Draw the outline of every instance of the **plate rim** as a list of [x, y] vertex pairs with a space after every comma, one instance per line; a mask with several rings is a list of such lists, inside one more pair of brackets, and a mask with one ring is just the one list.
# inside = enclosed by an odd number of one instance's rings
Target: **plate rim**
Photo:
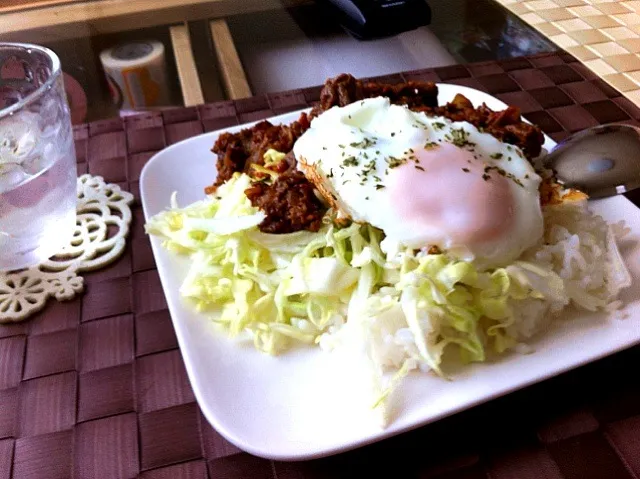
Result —
[[[247, 442], [239, 435], [225, 426], [206, 406], [207, 402], [201, 389], [194, 386], [199, 380], [187, 353], [186, 340], [177, 324], [179, 314], [174, 314], [173, 296], [167, 293], [164, 276], [161, 272], [160, 264], [156, 265], [180, 351], [195, 398], [202, 413], [215, 430], [237, 447], [251, 454], [272, 460], [297, 461], [320, 458], [366, 446], [435, 422], [463, 411], [494, 400], [499, 397], [504, 396], [614, 354], [640, 343], [640, 337], [628, 344], [619, 346], [585, 358], [580, 361], [572, 363], [521, 383], [515, 382], [505, 389], [462, 404], [420, 421], [415, 421], [397, 429], [385, 429], [379, 434], [367, 436], [357, 441], [309, 451], [278, 451]], [[150, 216], [144, 187], [153, 165], [160, 158], [173, 152], [196, 140], [201, 141], [209, 137], [213, 140], [222, 133], [238, 131], [252, 126], [261, 121], [267, 120], [276, 123], [283, 121], [289, 121], [297, 115], [310, 110], [309, 107], [256, 121], [228, 127], [190, 137], [167, 147], [153, 155], [144, 166], [139, 177], [141, 203], [146, 222]], [[495, 102], [499, 102], [505, 109], [508, 105], [501, 100], [485, 92], [464, 86], [437, 82], [438, 87], [450, 88], [461, 94], [469, 93], [490, 98]], [[161, 247], [157, 237], [149, 237], [155, 261], [158, 256], [158, 252]], [[555, 146], [556, 142], [545, 134], [545, 148]], [[210, 161], [215, 162], [213, 154]]]

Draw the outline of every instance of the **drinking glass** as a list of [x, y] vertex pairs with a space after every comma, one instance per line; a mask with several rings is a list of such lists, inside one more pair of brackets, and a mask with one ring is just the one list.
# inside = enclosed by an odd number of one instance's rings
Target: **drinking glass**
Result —
[[69, 240], [74, 231], [76, 212], [76, 161], [71, 121], [64, 88], [60, 61], [56, 54], [47, 48], [31, 44], [0, 43], [0, 271], [16, 270], [36, 265], [58, 252]]

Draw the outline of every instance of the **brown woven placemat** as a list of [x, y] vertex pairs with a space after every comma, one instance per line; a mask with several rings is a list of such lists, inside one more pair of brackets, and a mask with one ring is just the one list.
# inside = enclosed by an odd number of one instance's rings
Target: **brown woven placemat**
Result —
[[[86, 276], [86, 294], [74, 302], [49, 304], [41, 314], [26, 323], [0, 327], [0, 479], [117, 478], [292, 479], [353, 476], [357, 471], [369, 477], [461, 479], [556, 479], [625, 478], [640, 477], [640, 377], [633, 366], [640, 364], [640, 347], [632, 349], [398, 437], [330, 458], [298, 463], [273, 462], [237, 450], [209, 426], [197, 406], [186, 375], [147, 238], [143, 231], [143, 213], [137, 202], [127, 253], [114, 265]], [[568, 55], [553, 55], [410, 72], [384, 78], [389, 82], [416, 79], [455, 83], [481, 89], [523, 109], [525, 115], [558, 141], [574, 130], [614, 120], [638, 124], [640, 111]], [[318, 98], [318, 87], [272, 95], [91, 124], [76, 129], [79, 173], [99, 175], [137, 194], [140, 169], [155, 152], [172, 143], [197, 134], [305, 107]]]

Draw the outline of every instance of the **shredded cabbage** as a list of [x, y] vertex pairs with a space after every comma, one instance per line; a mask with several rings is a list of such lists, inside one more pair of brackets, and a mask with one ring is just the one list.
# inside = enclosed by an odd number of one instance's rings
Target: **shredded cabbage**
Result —
[[[191, 257], [190, 268], [180, 290], [181, 295], [233, 336], [249, 335], [259, 350], [276, 355], [296, 343], [317, 344], [326, 349], [354, 345], [364, 351], [375, 380], [375, 407], [386, 417], [385, 406], [390, 392], [413, 368], [429, 369], [443, 376], [442, 361], [446, 349], [457, 350], [463, 362], [483, 362], [490, 351], [502, 353], [519, 345], [515, 324], [518, 307], [552, 304], [557, 311], [572, 301], [588, 309], [604, 308], [606, 302], [555, 273], [551, 261], [517, 261], [503, 268], [480, 270], [471, 262], [455, 260], [444, 254], [430, 254], [405, 248], [385, 240], [382, 232], [369, 225], [352, 224], [342, 228], [328, 221], [318, 232], [301, 232], [277, 235], [261, 233], [258, 228], [265, 215], [252, 206], [244, 192], [252, 183], [249, 175], [237, 174], [206, 199], [181, 208], [173, 195], [170, 208], [150, 219], [146, 226], [147, 232], [162, 238], [164, 247], [173, 252]], [[389, 381], [383, 381], [384, 371], [396, 371]], [[276, 152], [270, 152], [269, 161], [280, 159]]]
[[355, 224], [343, 229], [327, 224], [318, 233], [307, 232], [273, 235], [260, 232], [257, 227], [265, 215], [251, 205], [244, 192], [250, 186], [251, 178], [244, 174], [237, 174], [218, 189], [217, 194], [183, 208], [179, 208], [174, 197], [171, 208], [151, 218], [145, 227], [148, 233], [163, 238], [163, 244], [168, 250], [191, 256], [190, 268], [179, 292], [201, 312], [206, 313], [233, 336], [249, 332], [257, 348], [272, 355], [282, 352], [294, 341], [312, 344], [330, 327], [344, 324], [348, 309], [357, 297], [365, 300], [375, 283], [375, 267], [370, 274], [365, 274], [366, 267], [352, 266], [373, 256], [378, 247], [376, 237], [367, 238], [369, 228]]

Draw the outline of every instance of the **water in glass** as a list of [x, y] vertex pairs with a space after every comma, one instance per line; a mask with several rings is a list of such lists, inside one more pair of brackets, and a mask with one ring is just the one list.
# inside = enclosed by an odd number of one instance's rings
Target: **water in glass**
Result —
[[38, 264], [59, 251], [68, 241], [74, 229], [76, 208], [76, 164], [72, 130], [59, 62], [51, 51], [31, 45], [0, 44], [0, 270], [15, 270]]

